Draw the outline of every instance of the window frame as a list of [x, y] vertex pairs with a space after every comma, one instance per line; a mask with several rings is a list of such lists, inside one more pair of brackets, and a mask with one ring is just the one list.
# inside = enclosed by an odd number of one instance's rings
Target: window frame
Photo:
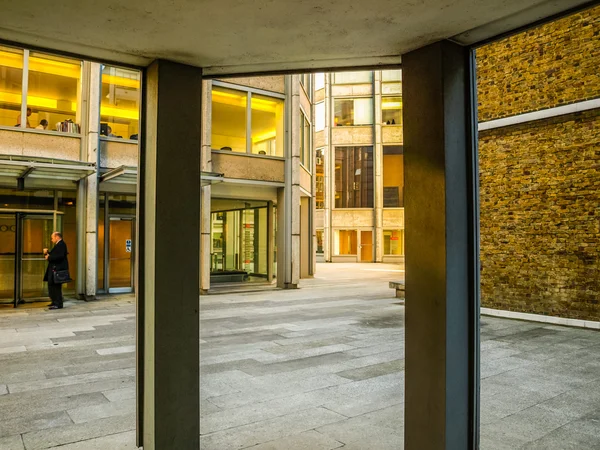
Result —
[[[27, 48], [13, 45], [7, 45], [2, 42], [2, 47], [9, 49], [20, 50], [22, 53], [23, 63], [22, 68], [21, 101], [20, 116], [27, 118], [27, 101], [29, 90], [29, 63], [31, 50]], [[81, 128], [81, 121], [77, 124], [79, 127], [79, 133], [72, 133], [59, 131], [52, 129], [47, 129], [27, 128], [27, 119], [21, 120], [21, 124], [17, 126], [4, 126], [0, 125], [0, 129], [38, 134], [45, 134], [76, 138], [81, 138], [83, 132]], [[34, 57], [46, 56], [51, 57], [59, 57], [79, 62], [79, 67], [78, 90], [81, 93], [76, 100], [77, 107], [75, 114], [77, 117], [77, 112], [81, 112], [82, 99], [83, 95], [82, 83], [83, 79], [83, 68], [84, 60], [70, 57], [64, 57], [60, 55], [51, 53], [44, 51], [32, 50], [35, 54]]]
[[313, 81], [313, 74], [311, 73], [305, 73], [299, 75], [300, 82], [308, 99], [312, 101]]
[[[345, 128], [356, 127], [372, 127], [375, 122], [375, 114], [374, 97], [361, 95], [362, 96], [337, 96], [332, 98], [331, 119], [332, 128], [336, 128], [341, 127]], [[370, 101], [371, 113], [371, 123], [358, 125], [354, 123], [351, 125], [338, 125], [335, 123], [336, 107], [336, 101], [346, 101], [350, 100], [354, 101], [360, 99], [365, 99]], [[353, 116], [353, 122], [356, 120]]]
[[[285, 128], [286, 100], [285, 94], [281, 94], [276, 92], [259, 89], [221, 81], [213, 80], [210, 93], [211, 97], [211, 111], [212, 109], [212, 90], [214, 86], [242, 92], [247, 94], [246, 113], [246, 152], [233, 152], [212, 148], [212, 136], [211, 139], [211, 152], [228, 154], [249, 156], [261, 158], [282, 160], [285, 159], [286, 151], [285, 135], [283, 138], [283, 156], [271, 155], [261, 155], [252, 153], [252, 94], [275, 98], [283, 101], [283, 112], [284, 130]], [[211, 133], [212, 135], [212, 126]]]
[[[301, 105], [300, 108], [300, 120], [302, 124], [302, 132], [300, 138], [300, 165], [312, 175], [312, 163], [313, 159], [312, 154], [312, 139], [313, 141], [312, 132], [312, 124], [310, 120], [308, 120], [307, 115]], [[308, 146], [305, 148], [303, 144], [305, 143], [304, 136], [305, 126], [308, 126]], [[309, 160], [305, 161], [305, 153]]]
[[386, 95], [382, 95], [381, 104], [381, 115], [379, 119], [383, 127], [388, 127], [403, 126], [403, 118], [402, 113], [403, 109], [402, 105], [400, 108], [399, 107], [400, 115], [399, 123], [393, 124], [388, 124], [384, 123], [383, 118], [384, 109], [383, 107], [384, 103], [384, 99], [395, 98], [400, 98], [401, 105], [402, 104], [403, 104], [403, 98], [401, 94], [384, 94]]

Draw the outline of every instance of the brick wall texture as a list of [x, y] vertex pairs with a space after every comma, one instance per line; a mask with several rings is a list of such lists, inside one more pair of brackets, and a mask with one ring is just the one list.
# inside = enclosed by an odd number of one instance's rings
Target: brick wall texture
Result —
[[[480, 132], [481, 270], [482, 307], [600, 321], [600, 109]], [[479, 109], [480, 122], [600, 97], [600, 6], [489, 45], [477, 50]]]
[[600, 5], [562, 19], [507, 38], [483, 47], [477, 50], [477, 61], [479, 104], [479, 121], [485, 121], [600, 97]]
[[482, 266], [481, 279], [482, 305], [486, 307], [600, 321], [600, 109], [588, 112], [488, 131], [480, 133], [481, 258]]

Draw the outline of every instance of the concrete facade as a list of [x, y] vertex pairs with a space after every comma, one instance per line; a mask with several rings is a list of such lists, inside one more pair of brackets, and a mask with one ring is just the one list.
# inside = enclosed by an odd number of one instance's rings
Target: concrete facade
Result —
[[[404, 260], [403, 182], [398, 185], [400, 189], [398, 206], [392, 207], [384, 205], [384, 189], [387, 185], [384, 175], [384, 146], [403, 146], [402, 119], [392, 125], [383, 119], [384, 99], [399, 98], [401, 117], [402, 92], [401, 71], [392, 71], [370, 71], [370, 81], [348, 82], [343, 79], [336, 83], [336, 74], [330, 73], [315, 75], [324, 78], [323, 86], [315, 85], [314, 100], [315, 108], [322, 108], [323, 122], [319, 130], [315, 125], [314, 142], [315, 151], [321, 154], [322, 163], [317, 168], [319, 188], [314, 191], [318, 202], [316, 217], [318, 240], [317, 258], [322, 261], [333, 262], [400, 262]], [[369, 182], [373, 187], [372, 206], [355, 208], [336, 207], [336, 170], [340, 170], [339, 164], [336, 165], [336, 149], [357, 146], [372, 147], [373, 161], [372, 178]], [[367, 99], [372, 107], [372, 120], [364, 125], [342, 126], [335, 123], [335, 100]], [[335, 241], [341, 239], [335, 234], [341, 231], [351, 230], [356, 232], [357, 250], [355, 254], [341, 254]], [[393, 231], [402, 235], [397, 238], [402, 242], [400, 251], [395, 251], [393, 255], [384, 244], [384, 232]], [[402, 173], [402, 167], [388, 167], [388, 170], [398, 170]], [[398, 76], [385, 76], [394, 72], [398, 72]], [[320, 116], [315, 109], [315, 121]]]

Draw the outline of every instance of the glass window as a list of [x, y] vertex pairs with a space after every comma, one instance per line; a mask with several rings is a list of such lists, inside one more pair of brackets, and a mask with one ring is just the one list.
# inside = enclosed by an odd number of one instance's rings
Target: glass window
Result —
[[374, 190], [373, 183], [373, 148], [369, 146], [362, 147], [339, 147], [335, 149], [335, 208], [373, 208], [373, 203]]
[[315, 91], [326, 88], [325, 87], [325, 74], [323, 73], [316, 73], [315, 76]]
[[361, 71], [359, 72], [340, 72], [334, 73], [334, 84], [349, 84], [370, 83], [372, 80], [372, 71]]
[[213, 87], [212, 92], [212, 148], [219, 150], [226, 150], [243, 153], [247, 152], [246, 140], [247, 96], [246, 92], [218, 87]]
[[334, 99], [334, 106], [335, 111], [334, 116], [334, 122], [335, 126], [347, 126], [370, 125], [373, 123], [373, 100], [370, 98], [360, 98], [356, 99]]
[[397, 230], [383, 230], [384, 251], [384, 255], [388, 255], [399, 256], [404, 255], [404, 230], [401, 229]]
[[81, 61], [31, 52], [29, 59], [28, 91], [27, 96], [27, 105], [32, 111], [29, 121], [32, 127], [37, 128], [46, 126], [50, 130], [72, 133], [79, 133], [79, 113], [78, 109], [80, 93]]
[[300, 81], [304, 88], [307, 95], [309, 99], [312, 99], [312, 74], [308, 73], [306, 74], [301, 74], [300, 77]]
[[11, 126], [20, 125], [22, 91], [23, 63], [23, 50], [0, 47], [0, 126]]
[[324, 254], [323, 241], [323, 235], [324, 231], [322, 230], [316, 230], [317, 248], [316, 253], [319, 254]]
[[402, 125], [402, 97], [398, 96], [393, 97], [382, 97], [382, 123], [386, 125]]
[[385, 82], [394, 82], [401, 81], [402, 79], [402, 72], [399, 68], [398, 70], [386, 70], [382, 71], [382, 81]]
[[300, 154], [301, 162], [305, 167], [306, 169], [311, 170], [311, 153], [310, 124], [302, 111], [300, 114], [301, 121], [300, 126]]
[[324, 209], [325, 190], [324, 185], [324, 149], [317, 149], [316, 152], [315, 171], [316, 169], [315, 190], [316, 195], [315, 197], [316, 205], [316, 209]]
[[334, 255], [357, 255], [357, 230], [335, 230], [334, 235]]
[[399, 145], [385, 145], [383, 148], [383, 207], [403, 207], [403, 184], [404, 178], [403, 155], [403, 146]]
[[[251, 99], [251, 109], [252, 153], [257, 154], [284, 157], [284, 122], [283, 118], [284, 110], [284, 101], [280, 99], [256, 94], [252, 94]], [[213, 129], [215, 125], [215, 119], [213, 115]], [[215, 135], [213, 131], [213, 140]]]
[[139, 71], [109, 66], [103, 66], [102, 71], [101, 102], [101, 125], [100, 134], [106, 136], [137, 140], [139, 129], [140, 75]]
[[323, 131], [325, 128], [325, 102], [321, 102], [316, 104], [315, 105], [315, 130], [316, 132]]

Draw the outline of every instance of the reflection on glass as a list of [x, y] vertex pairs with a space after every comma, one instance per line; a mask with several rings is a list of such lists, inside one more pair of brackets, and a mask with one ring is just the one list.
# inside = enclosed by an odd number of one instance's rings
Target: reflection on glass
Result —
[[316, 209], [324, 209], [325, 192], [324, 181], [324, 149], [317, 149], [316, 152], [315, 171], [316, 169], [315, 190], [315, 195]]
[[382, 97], [382, 123], [386, 125], [402, 125], [402, 97], [396, 96], [398, 97]]
[[137, 140], [139, 131], [140, 71], [110, 66], [103, 66], [102, 71], [101, 102], [101, 135], [113, 137]]
[[104, 273], [105, 251], [105, 228], [104, 223], [106, 210], [105, 207], [105, 194], [99, 194], [98, 226], [98, 262], [97, 266], [98, 282], [98, 289], [102, 290], [106, 289], [104, 282], [105, 282]]
[[399, 69], [395, 70], [386, 70], [382, 71], [382, 81], [385, 82], [394, 82], [401, 81], [402, 79], [402, 71]]
[[321, 102], [316, 104], [315, 105], [315, 130], [316, 132], [323, 131], [325, 128], [326, 119], [325, 110], [325, 102]]
[[36, 53], [31, 53], [29, 59], [29, 68], [27, 106], [33, 111], [29, 119], [31, 127], [38, 128], [47, 122], [47, 129], [69, 133], [79, 133], [79, 114], [78, 110], [80, 90], [81, 61]]
[[310, 172], [311, 168], [311, 159], [312, 154], [311, 150], [310, 125], [304, 114], [301, 111], [300, 116], [301, 117], [300, 124], [300, 154], [301, 162]]
[[355, 99], [334, 99], [334, 126], [348, 126], [371, 125], [373, 122], [373, 100], [370, 98], [359, 98]]
[[[69, 255], [69, 262], [71, 278], [75, 279], [77, 272], [77, 267], [79, 262], [77, 258], [77, 237], [76, 224], [77, 220], [76, 205], [76, 191], [57, 191], [58, 203], [58, 210], [64, 213], [61, 217], [63, 238], [68, 247]], [[74, 293], [77, 284], [73, 282], [63, 285], [63, 293]]]
[[318, 254], [322, 254], [324, 253], [323, 242], [323, 235], [324, 231], [322, 230], [316, 230], [317, 248], [316, 253]]
[[[284, 122], [283, 117], [284, 105], [284, 101], [280, 99], [256, 94], [252, 94], [251, 101], [251, 111], [252, 153], [257, 154], [283, 157]], [[213, 127], [214, 125], [214, 116], [213, 118]]]
[[404, 232], [403, 228], [398, 230], [383, 230], [384, 248], [384, 255], [388, 255], [399, 256], [404, 255]]
[[315, 76], [315, 91], [322, 89], [325, 87], [325, 74], [323, 73], [316, 73]]
[[335, 230], [334, 235], [334, 255], [357, 255], [357, 230]]
[[[245, 92], [217, 87], [213, 87], [212, 92], [212, 148], [218, 150], [225, 150], [246, 153], [246, 139], [247, 95]], [[276, 127], [273, 127], [273, 137], [275, 137]]]
[[403, 185], [404, 181], [403, 150], [403, 145], [384, 145], [383, 150], [383, 207], [404, 207]]
[[5, 215], [0, 215], [0, 301], [13, 301], [14, 289], [14, 280], [16, 248], [15, 246], [16, 228], [15, 214]]
[[373, 173], [373, 147], [337, 147], [335, 150], [335, 208], [373, 208], [373, 203], [374, 189], [373, 184], [374, 180]]
[[0, 126], [14, 126], [20, 124], [22, 93], [22, 85], [23, 51], [0, 46]]
[[340, 72], [334, 73], [334, 84], [347, 84], [370, 83], [372, 80], [372, 71], [361, 71], [359, 72]]
[[39, 298], [47, 296], [47, 284], [43, 280], [47, 264], [43, 254], [43, 248], [51, 249], [53, 245], [51, 241], [51, 234], [55, 231], [53, 228], [53, 216], [39, 215], [28, 215], [22, 218], [22, 273], [21, 277], [23, 298]]

